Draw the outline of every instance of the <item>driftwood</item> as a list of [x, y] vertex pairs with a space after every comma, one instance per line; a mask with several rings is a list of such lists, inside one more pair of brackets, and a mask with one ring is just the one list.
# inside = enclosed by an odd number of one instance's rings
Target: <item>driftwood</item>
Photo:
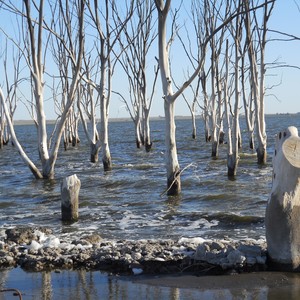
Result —
[[273, 158], [273, 180], [271, 194], [267, 205], [265, 222], [266, 228], [266, 235], [269, 258], [272, 265], [281, 270], [300, 271], [300, 139], [298, 135], [298, 131], [296, 127], [290, 127], [277, 135], [275, 151]]

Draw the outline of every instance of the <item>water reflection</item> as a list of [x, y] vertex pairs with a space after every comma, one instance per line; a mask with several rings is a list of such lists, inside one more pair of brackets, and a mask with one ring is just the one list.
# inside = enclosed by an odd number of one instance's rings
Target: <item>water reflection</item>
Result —
[[[96, 271], [92, 272], [83, 270], [75, 271], [47, 272], [35, 273], [25, 272], [19, 268], [8, 270], [0, 270], [0, 290], [4, 289], [13, 288], [17, 289], [21, 291], [24, 299], [38, 299], [49, 300], [56, 299], [75, 300], [83, 299], [87, 300], [100, 299], [164, 299], [168, 300], [191, 299], [285, 299], [299, 299], [300, 285], [300, 274], [295, 274], [267, 273], [257, 273], [256, 275], [259, 279], [257, 285], [251, 284], [246, 280], [240, 278], [241, 275], [233, 276], [227, 276], [225, 281], [231, 282], [230, 287], [227, 289], [227, 284], [223, 282], [221, 276], [217, 277], [211, 277], [211, 284], [203, 284], [203, 278], [193, 276], [191, 280], [188, 284], [183, 284], [183, 280], [190, 281], [182, 277], [167, 277], [167, 279], [142, 277], [134, 277], [112, 276]], [[4, 293], [0, 292], [0, 300], [11, 299], [16, 299], [11, 293]], [[270, 280], [270, 276], [274, 276], [274, 280]], [[236, 281], [236, 285], [231, 283]], [[239, 284], [241, 279], [242, 284]]]
[[52, 291], [51, 276], [51, 272], [43, 272], [42, 275], [42, 289], [41, 293], [42, 295], [42, 299], [52, 299]]

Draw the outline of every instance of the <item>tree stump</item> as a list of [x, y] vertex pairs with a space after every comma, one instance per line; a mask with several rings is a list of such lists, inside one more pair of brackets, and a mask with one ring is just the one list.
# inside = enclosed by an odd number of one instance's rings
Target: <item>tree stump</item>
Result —
[[75, 173], [74, 175], [64, 178], [61, 184], [61, 203], [62, 221], [67, 222], [73, 222], [77, 221], [79, 216], [78, 213], [79, 194], [81, 183], [79, 179], [77, 177]]
[[284, 131], [279, 133], [276, 139], [275, 152], [273, 158], [273, 180], [271, 194], [269, 198], [266, 210], [265, 227], [266, 225], [266, 236], [270, 265], [279, 270], [300, 271], [300, 139], [298, 135], [298, 131], [296, 127], [289, 127]]

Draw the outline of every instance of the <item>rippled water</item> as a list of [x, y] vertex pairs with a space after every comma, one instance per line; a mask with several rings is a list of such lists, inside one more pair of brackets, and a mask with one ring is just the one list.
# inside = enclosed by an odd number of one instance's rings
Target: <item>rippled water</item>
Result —
[[[21, 224], [50, 226], [58, 235], [69, 236], [96, 232], [104, 238], [129, 239], [154, 238], [172, 238], [201, 236], [202, 237], [258, 238], [264, 235], [264, 218], [266, 203], [270, 192], [272, 171], [271, 158], [273, 151], [275, 134], [288, 126], [293, 125], [300, 129], [300, 115], [267, 116], [268, 152], [268, 164], [264, 167], [257, 167], [255, 154], [247, 149], [247, 135], [243, 129], [243, 147], [236, 180], [231, 182], [227, 177], [226, 156], [226, 145], [220, 145], [220, 157], [216, 160], [210, 159], [211, 145], [204, 142], [202, 122], [198, 119], [198, 139], [191, 140], [191, 120], [177, 120], [177, 138], [179, 159], [181, 168], [189, 166], [182, 174], [182, 194], [178, 197], [161, 196], [166, 187], [166, 178], [164, 162], [164, 120], [156, 120], [151, 122], [152, 137], [154, 146], [153, 151], [148, 153], [135, 148], [134, 129], [132, 122], [110, 122], [110, 146], [113, 163], [113, 171], [104, 174], [101, 163], [93, 164], [89, 162], [89, 147], [82, 133], [80, 146], [65, 152], [61, 150], [56, 167], [56, 181], [35, 180], [12, 146], [8, 146], [0, 151], [0, 228]], [[75, 174], [81, 179], [80, 202], [80, 221], [71, 225], [63, 225], [60, 219], [60, 183], [63, 177]], [[37, 160], [37, 155], [35, 139], [36, 131], [34, 125], [17, 126], [17, 133], [31, 157]], [[242, 119], [241, 127], [245, 128]]]

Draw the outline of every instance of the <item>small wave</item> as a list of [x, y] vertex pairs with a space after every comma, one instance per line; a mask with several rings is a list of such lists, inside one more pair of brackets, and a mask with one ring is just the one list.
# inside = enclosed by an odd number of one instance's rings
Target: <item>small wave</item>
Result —
[[223, 223], [224, 224], [237, 224], [239, 225], [244, 224], [248, 224], [253, 223], [251, 224], [259, 223], [263, 223], [264, 221], [264, 217], [256, 216], [252, 215], [248, 215], [230, 214], [224, 214], [218, 213], [220, 214], [213, 215], [212, 218], [214, 218]]

